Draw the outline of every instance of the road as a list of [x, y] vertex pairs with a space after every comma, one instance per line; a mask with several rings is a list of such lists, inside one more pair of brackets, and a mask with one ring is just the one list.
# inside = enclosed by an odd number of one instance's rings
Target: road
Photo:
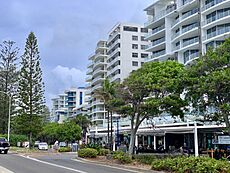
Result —
[[94, 163], [90, 163], [83, 161], [77, 160], [73, 160], [76, 158], [75, 154], [50, 154], [38, 156], [34, 157], [22, 156], [18, 154], [0, 154], [0, 173], [6, 173], [3, 171], [1, 172], [1, 167], [8, 169], [8, 170], [12, 172], [5, 172], [8, 173], [77, 173], [128, 173], [149, 172], [151, 171], [144, 171], [132, 170], [129, 168], [115, 167], [99, 165]]

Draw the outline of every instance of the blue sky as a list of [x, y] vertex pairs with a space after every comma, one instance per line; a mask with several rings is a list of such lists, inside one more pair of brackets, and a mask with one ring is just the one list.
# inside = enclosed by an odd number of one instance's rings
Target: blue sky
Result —
[[20, 55], [23, 51], [26, 38], [31, 30], [37, 36], [40, 54], [42, 61], [43, 78], [45, 83], [45, 94], [48, 106], [50, 103], [50, 99], [56, 96], [56, 95], [73, 86], [85, 86], [86, 68], [88, 62], [88, 56], [93, 53], [96, 46], [97, 41], [101, 39], [107, 39], [107, 34], [114, 25], [119, 22], [130, 22], [143, 24], [146, 20], [146, 15], [143, 9], [150, 5], [153, 0], [0, 0], [0, 41], [7, 40], [13, 40], [21, 50]]

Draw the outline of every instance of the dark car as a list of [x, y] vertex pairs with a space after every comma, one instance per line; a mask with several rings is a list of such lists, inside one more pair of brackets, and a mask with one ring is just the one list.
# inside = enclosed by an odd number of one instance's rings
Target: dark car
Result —
[[0, 153], [4, 152], [4, 154], [7, 154], [10, 147], [10, 146], [9, 142], [5, 139], [6, 138], [0, 137]]

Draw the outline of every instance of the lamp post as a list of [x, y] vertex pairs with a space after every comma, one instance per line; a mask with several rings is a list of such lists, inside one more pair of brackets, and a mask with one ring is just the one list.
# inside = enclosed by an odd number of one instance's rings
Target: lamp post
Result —
[[11, 115], [10, 117], [11, 113], [11, 98], [10, 94], [6, 92], [0, 91], [0, 93], [2, 93], [8, 96], [9, 98], [9, 102], [8, 115], [8, 128], [7, 139], [9, 143], [10, 135], [10, 121]]

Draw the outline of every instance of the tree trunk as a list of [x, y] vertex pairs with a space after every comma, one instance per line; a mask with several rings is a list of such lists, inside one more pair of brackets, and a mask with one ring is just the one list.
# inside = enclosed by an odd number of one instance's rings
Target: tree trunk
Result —
[[113, 119], [112, 114], [113, 114], [111, 110], [110, 114], [111, 113], [110, 117], [111, 119], [111, 139], [110, 137], [111, 145], [111, 152], [113, 149]]
[[29, 135], [29, 147], [31, 150], [32, 146], [32, 132], [30, 132]]
[[129, 149], [129, 155], [131, 155], [135, 152], [134, 151], [135, 140], [138, 127], [137, 129], [136, 127], [132, 129], [131, 132], [130, 140]]
[[110, 146], [110, 142], [109, 133], [109, 109], [107, 112], [107, 118], [108, 122], [107, 127], [107, 142], [108, 148]]

